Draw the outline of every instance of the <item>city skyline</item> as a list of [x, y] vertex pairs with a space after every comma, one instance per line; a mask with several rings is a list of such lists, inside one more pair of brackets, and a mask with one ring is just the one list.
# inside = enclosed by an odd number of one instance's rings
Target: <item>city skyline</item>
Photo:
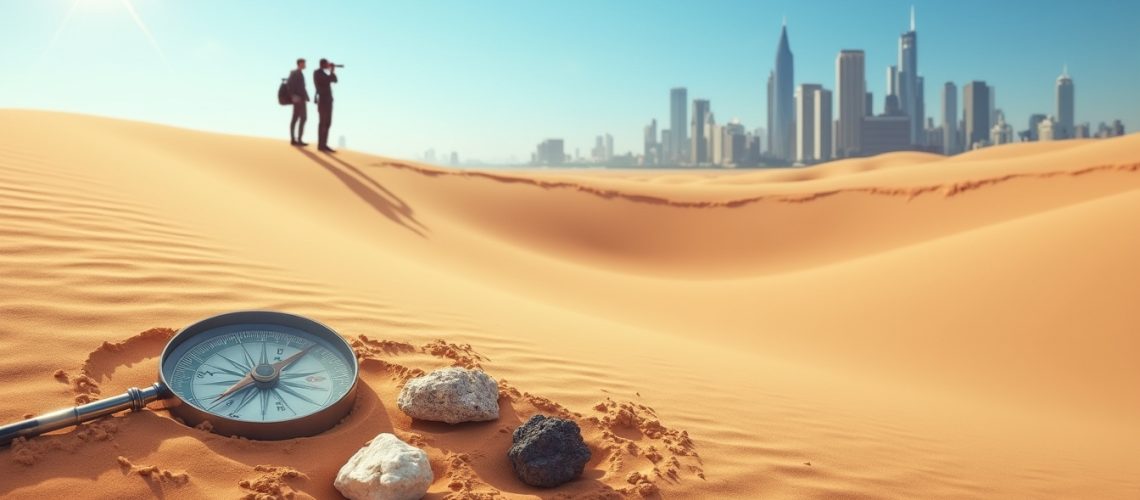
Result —
[[[1002, 90], [995, 105], [1019, 131], [1033, 114], [1055, 115], [1054, 82], [1065, 64], [1077, 87], [1074, 124], [1122, 121], [1129, 126], [1140, 122], [1140, 96], [1127, 85], [1140, 77], [1137, 65], [1121, 65], [1140, 38], [1130, 24], [1140, 13], [1136, 3], [1104, 1], [1094, 8], [1059, 3], [1006, 3], [985, 6], [988, 16], [976, 16], [977, 7], [925, 1], [854, 4], [846, 2], [671, 2], [650, 7], [592, 2], [537, 5], [507, 16], [510, 5], [425, 2], [414, 5], [333, 5], [301, 20], [259, 4], [191, 6], [156, 0], [133, 0], [133, 17], [117, 2], [50, 0], [36, 3], [0, 0], [0, 6], [16, 20], [8, 35], [21, 42], [0, 47], [6, 61], [23, 69], [0, 83], [0, 107], [37, 108], [106, 115], [215, 131], [279, 138], [282, 108], [266, 104], [268, 93], [298, 55], [348, 62], [338, 90], [338, 131], [356, 149], [415, 159], [429, 149], [490, 162], [526, 161], [535, 144], [549, 137], [564, 137], [567, 150], [589, 149], [596, 135], [610, 133], [618, 153], [642, 151], [644, 123], [656, 118], [662, 131], [671, 118], [661, 96], [675, 86], [688, 88], [688, 107], [694, 97], [708, 99], [721, 124], [737, 118], [751, 131], [767, 122], [766, 80], [775, 63], [774, 47], [785, 15], [795, 59], [795, 83], [834, 83], [834, 58], [841, 49], [864, 49], [868, 91], [875, 93], [875, 113], [883, 104], [883, 68], [898, 64], [898, 36], [908, 30], [910, 5], [915, 5], [921, 39], [926, 117], [942, 123], [938, 88], [948, 81], [960, 86], [977, 79]], [[336, 26], [347, 34], [311, 41], [295, 35], [320, 22]], [[681, 30], [681, 21], [716, 19], [693, 30]], [[649, 63], [635, 40], [653, 41]], [[722, 44], [724, 51], [697, 50], [706, 40]], [[248, 33], [246, 18], [266, 27], [255, 35]], [[384, 31], [370, 28], [374, 19], [384, 19]], [[557, 13], [560, 23], [543, 22]]]

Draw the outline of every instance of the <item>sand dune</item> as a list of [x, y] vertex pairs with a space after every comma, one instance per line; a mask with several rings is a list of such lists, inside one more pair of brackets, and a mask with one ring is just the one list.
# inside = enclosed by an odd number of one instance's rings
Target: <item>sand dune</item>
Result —
[[[331, 477], [352, 452], [378, 432], [391, 432], [429, 451], [436, 477], [429, 498], [541, 497], [794, 498], [1140, 498], [1140, 339], [1135, 298], [1140, 292], [1140, 137], [1001, 146], [954, 157], [901, 153], [793, 170], [757, 171], [452, 170], [350, 152], [324, 156], [267, 139], [228, 136], [104, 118], [23, 110], [0, 110], [0, 378], [0, 422], [105, 396], [154, 381], [159, 350], [174, 330], [204, 316], [243, 308], [270, 308], [310, 315], [349, 338], [362, 361], [361, 401], [346, 422], [316, 437], [270, 443], [227, 438], [183, 426], [158, 408], [16, 443], [0, 452], [0, 496], [15, 498], [95, 497], [336, 497]], [[455, 428], [410, 421], [393, 404], [402, 382], [417, 372], [450, 365], [481, 366], [503, 383], [501, 421]], [[577, 419], [594, 454], [583, 479], [554, 490], [531, 489], [514, 479], [505, 457], [510, 429], [538, 411]]]

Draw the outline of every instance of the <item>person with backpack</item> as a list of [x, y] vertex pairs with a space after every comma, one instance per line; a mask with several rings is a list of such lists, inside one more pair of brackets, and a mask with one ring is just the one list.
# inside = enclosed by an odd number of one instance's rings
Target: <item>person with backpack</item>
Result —
[[293, 110], [290, 128], [291, 144], [297, 146], [307, 146], [308, 144], [302, 141], [304, 127], [307, 117], [307, 103], [310, 99], [306, 88], [304, 71], [306, 64], [304, 57], [296, 60], [297, 68], [291, 71], [286, 84], [293, 106]]

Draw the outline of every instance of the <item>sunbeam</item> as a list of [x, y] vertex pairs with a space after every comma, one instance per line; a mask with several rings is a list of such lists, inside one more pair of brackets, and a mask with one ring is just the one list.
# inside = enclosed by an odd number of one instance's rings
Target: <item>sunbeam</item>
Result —
[[156, 52], [165, 64], [166, 59], [164, 54], [149, 30], [138, 15], [130, 1], [131, 0], [121, 0], [122, 4], [137, 25], [143, 33], [152, 47]]

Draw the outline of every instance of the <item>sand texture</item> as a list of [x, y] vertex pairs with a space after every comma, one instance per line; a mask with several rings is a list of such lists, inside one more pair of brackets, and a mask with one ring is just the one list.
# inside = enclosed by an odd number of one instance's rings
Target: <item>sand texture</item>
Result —
[[[183, 426], [160, 408], [118, 416], [0, 448], [0, 498], [338, 498], [332, 479], [347, 458], [377, 433], [389, 432], [429, 453], [435, 478], [427, 498], [1062, 498], [1139, 499], [1140, 490], [1140, 136], [997, 147], [952, 157], [901, 152], [804, 169], [727, 171], [451, 170], [345, 151], [333, 157], [268, 139], [229, 136], [97, 117], [23, 110], [0, 112], [0, 423], [154, 383], [160, 351], [174, 331], [202, 317], [239, 309], [275, 309], [309, 316], [334, 328], [352, 343], [361, 364], [359, 401], [347, 420], [320, 436], [276, 442], [248, 441]], [[458, 425], [413, 421], [397, 409], [396, 398], [406, 379], [446, 366], [482, 367], [500, 383], [500, 420]], [[514, 477], [506, 455], [513, 429], [537, 412], [576, 420], [593, 455], [581, 479], [553, 490], [530, 488]]]

